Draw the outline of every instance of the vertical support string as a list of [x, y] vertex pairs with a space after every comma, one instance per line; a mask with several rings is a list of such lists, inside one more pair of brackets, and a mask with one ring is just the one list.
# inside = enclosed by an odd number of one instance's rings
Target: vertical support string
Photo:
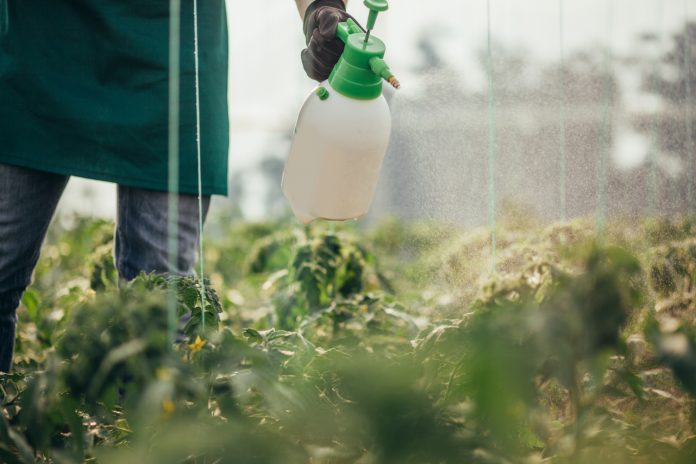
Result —
[[604, 60], [602, 125], [599, 157], [597, 165], [597, 194], [596, 217], [596, 233], [599, 239], [603, 237], [606, 225], [608, 172], [610, 153], [612, 94], [613, 69], [612, 56], [612, 40], [614, 8], [613, 0], [608, 0], [608, 12], [607, 23], [608, 33], [607, 37], [608, 41], [605, 52]]
[[684, 13], [685, 17], [684, 40], [684, 62], [685, 74], [686, 100], [685, 104], [686, 110], [687, 157], [687, 201], [688, 213], [692, 214], [695, 213], [694, 208], [694, 145], [693, 122], [693, 92], [691, 80], [692, 76], [690, 37], [689, 19], [688, 0], [684, 0]]
[[487, 73], [488, 87], [487, 91], [488, 105], [488, 167], [488, 205], [489, 225], [491, 236], [491, 269], [494, 274], [496, 270], [497, 239], [496, 222], [496, 197], [495, 174], [496, 165], [495, 154], [494, 106], [493, 68], [492, 55], [492, 37], [491, 14], [491, 0], [487, 0]]
[[559, 0], [559, 28], [560, 62], [560, 107], [559, 126], [560, 139], [559, 182], [559, 189], [560, 217], [563, 222], [567, 219], [567, 195], [566, 178], [567, 174], [566, 159], [566, 107], [567, 103], [566, 98], [566, 78], [564, 33], [565, 35], [564, 18], [564, 0]]
[[[168, 262], [169, 272], [173, 274], [178, 272], [178, 228], [179, 152], [180, 92], [180, 25], [181, 0], [170, 0], [169, 35], [169, 77], [168, 114], [168, 234]], [[171, 347], [175, 341], [177, 321], [177, 291], [176, 284], [172, 283], [168, 293], [168, 334]]]
[[200, 117], [200, 93], [199, 70], [199, 46], [198, 23], [198, 15], [197, 0], [193, 0], [194, 36], [194, 56], [195, 78], [195, 101], [196, 123], [196, 148], [197, 170], [198, 195], [199, 249], [199, 285], [201, 304], [201, 323], [203, 331], [205, 331], [206, 303], [206, 291], [204, 277], [204, 248], [203, 225], [202, 177]]

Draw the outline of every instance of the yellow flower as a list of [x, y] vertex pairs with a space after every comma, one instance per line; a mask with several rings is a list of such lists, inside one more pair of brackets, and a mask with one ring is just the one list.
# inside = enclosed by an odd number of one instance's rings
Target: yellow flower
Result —
[[162, 403], [162, 409], [165, 416], [169, 416], [174, 412], [175, 406], [173, 402], [169, 399], [165, 399]]
[[192, 343], [188, 345], [192, 353], [195, 353], [199, 351], [205, 346], [206, 342], [199, 337], [201, 336], [197, 336], [195, 341]]

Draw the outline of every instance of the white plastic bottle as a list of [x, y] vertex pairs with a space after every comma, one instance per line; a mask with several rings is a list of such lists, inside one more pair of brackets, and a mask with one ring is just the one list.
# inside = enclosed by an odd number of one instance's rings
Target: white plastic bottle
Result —
[[[391, 129], [391, 117], [388, 105], [382, 94], [382, 78], [398, 87], [398, 83], [383, 60], [385, 46], [378, 38], [367, 35], [351, 20], [338, 26], [338, 35], [346, 44], [345, 51], [328, 80], [324, 82], [309, 95], [299, 115], [291, 148], [283, 176], [282, 188], [296, 216], [304, 225], [316, 219], [339, 221], [359, 218], [368, 212], [376, 189], [383, 160], [388, 147]], [[370, 0], [366, 3], [374, 4], [376, 0]]]

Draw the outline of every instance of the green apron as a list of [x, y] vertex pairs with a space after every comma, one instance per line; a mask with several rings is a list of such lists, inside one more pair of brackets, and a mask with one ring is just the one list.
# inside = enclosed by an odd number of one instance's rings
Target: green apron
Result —
[[[169, 0], [0, 0], [0, 162], [56, 173], [109, 181], [128, 186], [167, 191], [168, 135], [168, 70]], [[229, 133], [227, 106], [227, 33], [224, 0], [198, 0], [201, 138], [203, 193], [226, 195]], [[181, 30], [180, 193], [197, 193], [193, 0], [183, 0]]]

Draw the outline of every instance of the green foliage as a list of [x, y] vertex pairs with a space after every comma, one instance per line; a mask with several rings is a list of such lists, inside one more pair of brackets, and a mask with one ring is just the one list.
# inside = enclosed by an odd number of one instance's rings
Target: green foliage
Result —
[[[337, 304], [345, 309], [349, 307], [353, 309], [360, 306], [347, 301], [367, 291], [379, 289], [379, 282], [385, 280], [379, 273], [374, 263], [374, 257], [354, 240], [348, 236], [325, 231], [316, 232], [307, 228], [303, 233], [281, 233], [272, 235], [264, 239], [254, 248], [248, 267], [251, 272], [256, 274], [272, 272], [263, 286], [274, 290], [275, 325], [283, 329], [294, 329], [305, 318], [321, 310]], [[334, 307], [332, 314], [338, 314]]]
[[[154, 274], [142, 274], [130, 283], [130, 287], [135, 290], [140, 289], [141, 291], [166, 290], [175, 293], [177, 306], [176, 317], [186, 319], [183, 329], [183, 333], [190, 341], [197, 334], [204, 334], [208, 331], [218, 329], [222, 309], [220, 300], [217, 294], [211, 286], [209, 281], [204, 280], [205, 292], [202, 288], [200, 280], [190, 277]], [[202, 326], [205, 314], [205, 327]]]
[[667, 296], [674, 293], [685, 294], [692, 292], [696, 283], [696, 239], [688, 238], [683, 240], [671, 242], [653, 249], [653, 262], [651, 268], [651, 283], [654, 290], [663, 296]]
[[166, 299], [161, 291], [151, 294], [124, 291], [114, 294], [99, 295], [91, 302], [75, 309], [68, 320], [66, 332], [56, 347], [56, 353], [67, 362], [62, 374], [69, 396], [92, 404], [98, 400], [105, 401], [104, 407], [108, 410], [113, 409], [120, 394], [132, 395], [142, 389], [145, 382], [154, 376], [155, 370], [162, 365], [169, 352]]
[[[488, 278], [484, 230], [465, 233], [433, 224], [407, 225], [392, 220], [365, 234], [352, 229], [294, 228], [282, 224], [232, 225], [236, 238], [221, 232], [207, 243], [209, 277], [203, 298], [196, 278], [146, 274], [119, 288], [110, 260], [109, 225], [78, 221], [71, 231], [53, 235], [45, 250], [60, 273], [41, 265], [35, 285], [23, 297], [15, 373], [0, 375], [0, 458], [3, 462], [198, 463], [210, 462], [347, 464], [354, 463], [691, 463], [696, 447], [692, 414], [696, 392], [696, 346], [694, 290], [696, 255], [692, 239], [679, 222], [650, 225], [651, 248], [629, 227], [613, 226], [608, 233], [619, 246], [592, 244], [592, 229], [583, 223], [561, 224], [537, 231], [531, 222], [501, 231], [500, 274]], [[170, 302], [175, 304], [178, 343], [170, 344]], [[214, 224], [212, 230], [230, 230]]]
[[102, 245], [95, 250], [91, 257], [91, 265], [90, 288], [96, 291], [112, 288], [118, 284], [118, 275], [113, 256], [113, 247], [110, 243]]

